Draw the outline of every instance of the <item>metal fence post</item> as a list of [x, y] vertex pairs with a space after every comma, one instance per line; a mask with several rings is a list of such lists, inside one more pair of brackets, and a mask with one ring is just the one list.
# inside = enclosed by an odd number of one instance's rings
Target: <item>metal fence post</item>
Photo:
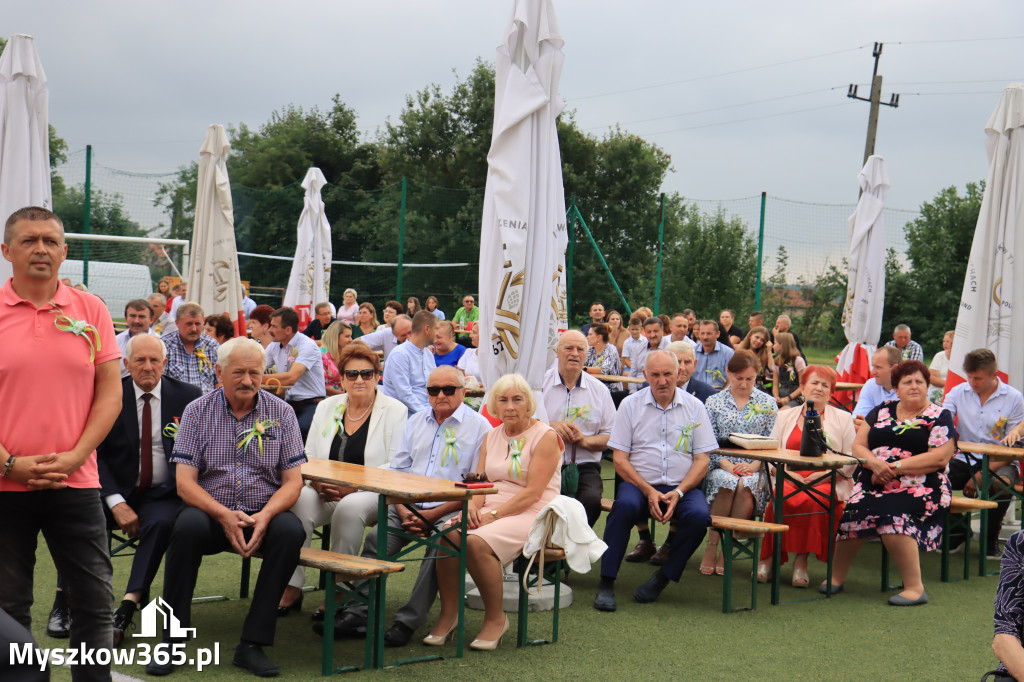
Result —
[[761, 198], [760, 219], [758, 247], [757, 276], [755, 290], [755, 304], [754, 309], [760, 311], [762, 280], [763, 256], [764, 234], [766, 198], [766, 192], [761, 192]]
[[[91, 145], [86, 145], [86, 161], [84, 191], [84, 203], [83, 232], [90, 235], [91, 229], [91, 161], [92, 149]], [[87, 288], [89, 284], [89, 274], [90, 244], [88, 239], [83, 246], [83, 283]]]
[[566, 290], [567, 298], [566, 303], [567, 319], [571, 328], [572, 322], [573, 298], [573, 273], [574, 247], [576, 224], [576, 197], [572, 196], [571, 203], [566, 215], [567, 219], [568, 237], [566, 256]]
[[660, 307], [662, 276], [662, 268], [664, 252], [665, 201], [665, 195], [661, 192], [660, 199], [660, 210], [661, 216], [659, 226], [658, 245], [658, 254], [655, 291], [654, 314], [658, 315], [660, 311]]
[[403, 176], [401, 182], [400, 218], [399, 223], [397, 266], [396, 300], [402, 301], [403, 277], [404, 247], [405, 229], [405, 220], [407, 196], [407, 178]]

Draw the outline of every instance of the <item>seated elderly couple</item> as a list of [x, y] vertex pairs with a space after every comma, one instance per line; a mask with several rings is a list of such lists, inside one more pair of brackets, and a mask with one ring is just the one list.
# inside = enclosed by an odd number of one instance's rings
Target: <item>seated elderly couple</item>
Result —
[[[708, 454], [732, 432], [759, 433], [778, 438], [782, 447], [798, 450], [806, 406], [776, 415], [775, 400], [754, 388], [759, 365], [751, 353], [741, 350], [729, 361], [729, 388], [707, 400], [706, 408], [666, 380], [673, 370], [669, 353], [651, 353], [645, 374], [650, 387], [622, 401], [608, 445], [613, 449], [616, 470], [623, 480], [606, 523], [605, 541], [610, 547], [602, 559], [601, 579], [594, 607], [608, 612], [616, 609], [613, 586], [632, 525], [649, 515], [662, 523], [672, 520], [678, 525], [667, 562], [633, 594], [638, 602], [654, 601], [670, 580], [678, 580], [687, 559], [701, 543], [713, 513], [745, 519], [764, 508], [769, 494], [760, 483], [760, 463], [747, 458]], [[786, 482], [784, 514], [792, 529], [781, 537], [784, 563], [794, 553], [793, 586], [808, 586], [807, 560], [811, 552], [824, 562], [833, 532], [839, 540], [831, 592], [841, 591], [852, 562], [866, 538], [878, 536], [895, 559], [905, 588], [888, 603], [901, 606], [928, 602], [921, 579], [918, 549], [936, 550], [942, 530], [937, 512], [949, 504], [950, 490], [945, 471], [956, 435], [950, 412], [928, 402], [929, 371], [921, 362], [904, 361], [892, 371], [897, 400], [882, 403], [871, 410], [857, 433], [849, 414], [828, 405], [837, 377], [832, 369], [812, 365], [801, 375], [801, 391], [822, 410], [824, 427], [832, 450], [851, 453], [866, 464], [846, 467], [835, 490], [843, 516], [831, 521], [826, 513], [797, 516], [823, 510], [807, 491], [793, 496], [796, 487]], [[701, 567], [701, 574], [721, 573], [721, 561], [716, 565], [718, 533], [712, 531]], [[825, 495], [830, 494], [828, 479], [813, 471], [794, 471]], [[769, 577], [771, 544], [766, 542], [758, 572], [762, 581]]]
[[[304, 572], [297, 566], [301, 547], [308, 544], [314, 526], [331, 522], [332, 551], [358, 554], [364, 528], [376, 522], [377, 495], [324, 484], [303, 484], [299, 467], [306, 459], [294, 412], [282, 401], [259, 388], [266, 360], [261, 346], [237, 338], [222, 346], [216, 370], [223, 387], [189, 404], [181, 416], [170, 459], [177, 467], [178, 492], [185, 504], [169, 533], [164, 597], [185, 629], [191, 627], [191, 601], [203, 556], [231, 549], [245, 557], [261, 552], [263, 560], [234, 662], [258, 675], [276, 675], [280, 670], [261, 649], [273, 643], [277, 617], [299, 607]], [[497, 429], [463, 404], [463, 375], [452, 367], [440, 367], [430, 374], [427, 386], [430, 408], [408, 418], [404, 405], [378, 392], [379, 360], [370, 349], [354, 343], [343, 351], [339, 367], [346, 392], [319, 404], [306, 446], [307, 455], [458, 480], [470, 473], [486, 474], [499, 493], [475, 498], [469, 509], [468, 567], [486, 605], [483, 628], [469, 646], [483, 650], [496, 648], [509, 625], [502, 609], [502, 566], [520, 554], [535, 516], [559, 492], [561, 443], [549, 426], [531, 417], [536, 405], [527, 383], [516, 374], [504, 377], [491, 388], [489, 410], [504, 422]], [[437, 591], [441, 596], [441, 613], [424, 644], [441, 646], [456, 629], [459, 565], [455, 558], [423, 562], [409, 603], [399, 610], [386, 638], [389, 645], [405, 644], [415, 629], [424, 623]], [[408, 508], [391, 508], [391, 523], [419, 536], [431, 532]], [[358, 634], [366, 613], [353, 608], [337, 614], [338, 636]], [[421, 516], [438, 525], [456, 514], [459, 505], [422, 503]], [[147, 665], [149, 674], [164, 675], [175, 671], [174, 663]], [[375, 534], [369, 534], [363, 555], [376, 556]], [[182, 641], [180, 631], [163, 633], [166, 642]]]

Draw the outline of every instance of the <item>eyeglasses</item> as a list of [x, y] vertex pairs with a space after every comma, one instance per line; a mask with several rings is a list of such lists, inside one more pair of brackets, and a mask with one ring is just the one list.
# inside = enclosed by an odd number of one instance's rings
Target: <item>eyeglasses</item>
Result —
[[436, 396], [443, 391], [444, 395], [448, 396], [452, 396], [456, 391], [461, 389], [462, 387], [458, 386], [449, 385], [445, 386], [428, 386], [426, 389], [429, 396]]
[[473, 472], [469, 473], [462, 474], [462, 478], [464, 482], [468, 483], [481, 482], [488, 482], [488, 478], [486, 472], [480, 473]]
[[351, 370], [347, 369], [342, 372], [346, 378], [350, 380], [354, 380], [358, 377], [368, 380], [372, 379], [376, 374], [376, 369]]

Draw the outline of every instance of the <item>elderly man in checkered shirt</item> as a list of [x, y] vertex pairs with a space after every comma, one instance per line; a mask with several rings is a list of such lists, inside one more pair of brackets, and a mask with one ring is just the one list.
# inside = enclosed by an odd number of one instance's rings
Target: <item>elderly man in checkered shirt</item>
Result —
[[[295, 412], [284, 402], [259, 388], [267, 360], [262, 345], [237, 337], [220, 346], [216, 371], [222, 387], [188, 405], [182, 417], [170, 462], [176, 463], [178, 494], [187, 505], [178, 516], [166, 555], [164, 597], [184, 629], [191, 623], [190, 605], [203, 556], [231, 549], [246, 558], [261, 550], [263, 559], [247, 617], [232, 662], [259, 676], [276, 675], [280, 668], [265, 655], [261, 647], [273, 645], [277, 616], [277, 603], [297, 562], [305, 534], [300, 520], [289, 510], [298, 498], [302, 483], [300, 467], [306, 460]], [[153, 663], [145, 668], [149, 674], [164, 675], [174, 671], [174, 665]], [[165, 630], [164, 642], [175, 641]]]

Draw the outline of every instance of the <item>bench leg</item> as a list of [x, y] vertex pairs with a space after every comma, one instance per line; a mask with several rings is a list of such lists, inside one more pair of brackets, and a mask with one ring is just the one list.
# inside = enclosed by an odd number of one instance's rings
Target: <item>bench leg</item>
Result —
[[552, 643], [556, 643], [558, 640], [560, 605], [560, 590], [562, 575], [562, 570], [564, 565], [564, 561], [556, 561], [554, 569], [554, 607], [552, 625], [553, 626]]
[[516, 570], [519, 577], [519, 583], [518, 588], [519, 592], [518, 603], [517, 634], [517, 647], [526, 647], [529, 604], [528, 595], [523, 586], [524, 579], [528, 581], [524, 576], [524, 572], [528, 563], [520, 556], [516, 561]]
[[[335, 593], [335, 580], [329, 579], [326, 584], [325, 589], [325, 601], [324, 626], [322, 648], [322, 675], [327, 676], [331, 675], [333, 671], [334, 617], [336, 596]], [[369, 643], [370, 639], [368, 636], [367, 640]]]
[[940, 578], [941, 582], [950, 582], [949, 568], [950, 558], [950, 534], [953, 529], [951, 524], [952, 520], [948, 507], [942, 509], [942, 517], [943, 531], [940, 544], [941, 548], [941, 569]]
[[730, 613], [733, 611], [732, 606], [732, 567], [733, 545], [733, 535], [731, 530], [724, 530], [720, 532], [722, 540], [722, 546], [724, 566], [723, 581], [723, 613]]
[[964, 543], [964, 580], [968, 580], [970, 575], [970, 559], [971, 537], [971, 513], [969, 512], [964, 514], [966, 533]]
[[245, 557], [242, 561], [240, 588], [239, 598], [244, 599], [248, 598], [249, 594], [250, 575], [251, 563], [251, 557]]

